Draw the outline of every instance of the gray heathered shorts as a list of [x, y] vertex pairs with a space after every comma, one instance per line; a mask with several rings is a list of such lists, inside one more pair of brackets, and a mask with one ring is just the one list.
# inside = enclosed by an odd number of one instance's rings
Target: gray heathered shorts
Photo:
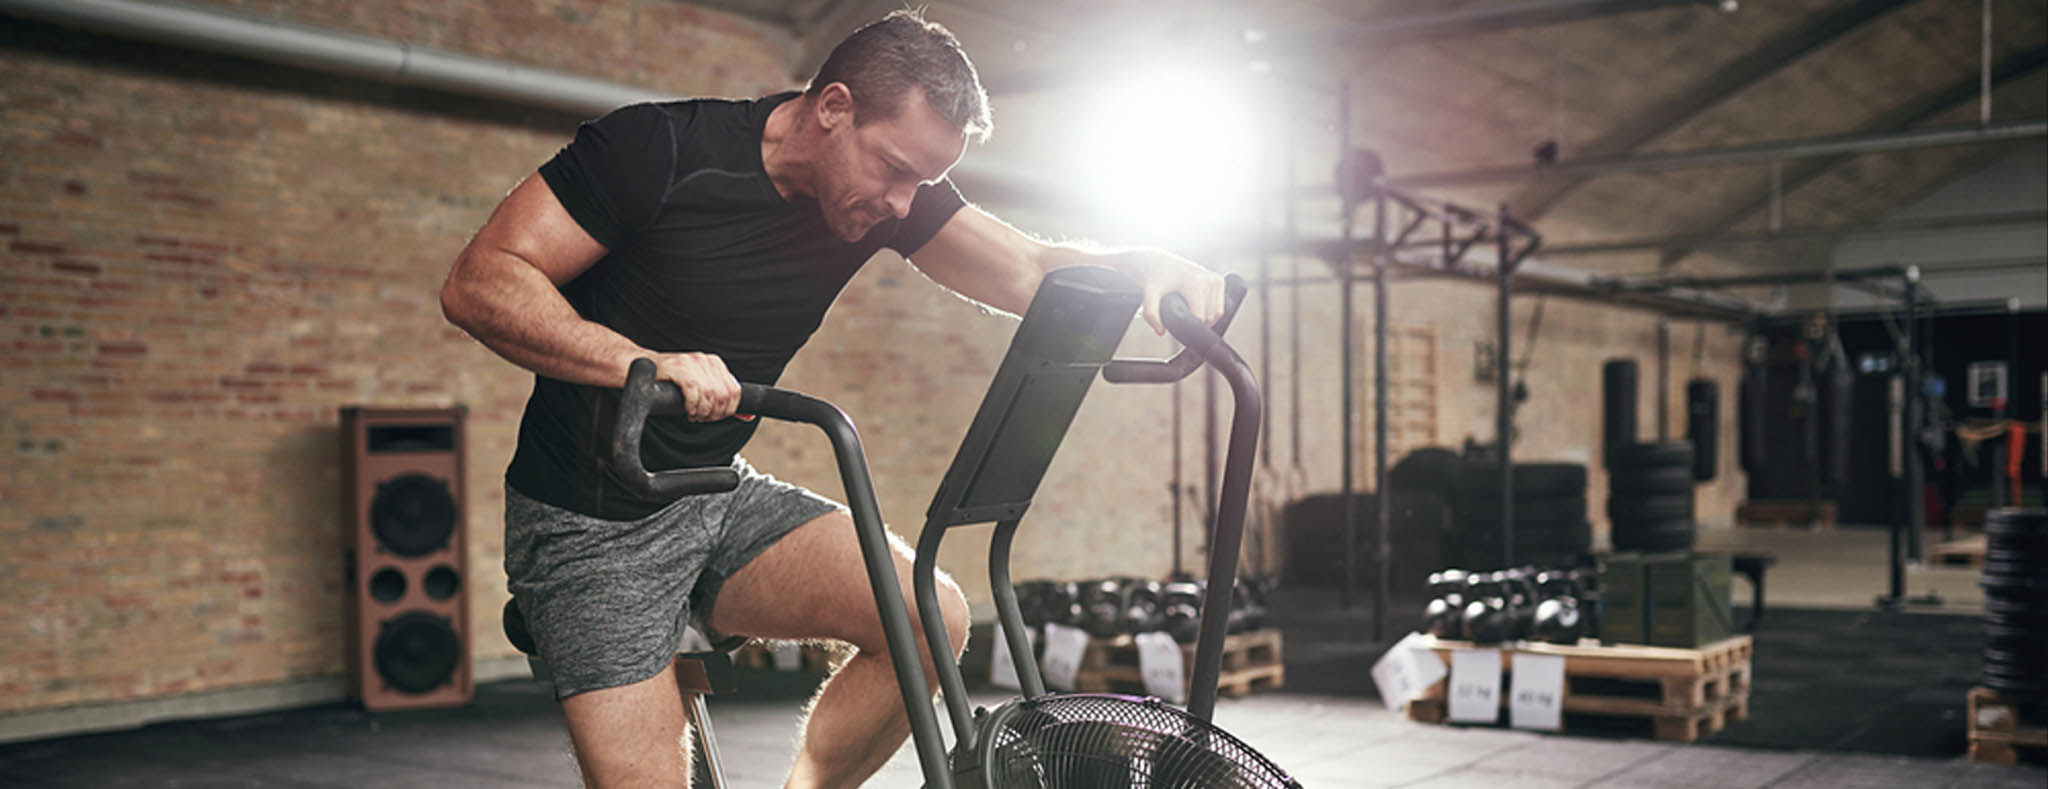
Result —
[[722, 584], [788, 532], [842, 505], [758, 471], [741, 459], [734, 459], [742, 481], [737, 489], [723, 493], [684, 497], [653, 514], [635, 521], [609, 521], [571, 512], [529, 498], [506, 487], [505, 568], [511, 593], [515, 596], [554, 683], [556, 698], [643, 681], [661, 671], [679, 650], [686, 621], [716, 641], [707, 621]]

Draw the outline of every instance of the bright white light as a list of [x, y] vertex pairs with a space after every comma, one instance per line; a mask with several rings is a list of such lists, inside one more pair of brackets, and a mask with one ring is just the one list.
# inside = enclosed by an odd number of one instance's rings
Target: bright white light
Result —
[[1261, 186], [1260, 161], [1273, 156], [1259, 132], [1264, 110], [1251, 100], [1244, 75], [1189, 68], [1162, 68], [1100, 88], [1084, 105], [1075, 152], [1096, 208], [1113, 221], [1117, 236], [1129, 235], [1164, 243], [1198, 243], [1217, 240], [1234, 231], [1243, 231], [1255, 209], [1252, 191]]

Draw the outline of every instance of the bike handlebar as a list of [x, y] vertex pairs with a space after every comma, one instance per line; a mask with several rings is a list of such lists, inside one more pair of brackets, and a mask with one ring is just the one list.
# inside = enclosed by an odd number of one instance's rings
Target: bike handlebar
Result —
[[1112, 383], [1169, 383], [1183, 379], [1202, 366], [1210, 349], [1220, 342], [1242, 303], [1249, 289], [1241, 276], [1231, 273], [1226, 278], [1226, 303], [1224, 312], [1213, 325], [1204, 325], [1193, 314], [1184, 297], [1177, 293], [1171, 293], [1162, 298], [1160, 316], [1169, 333], [1183, 344], [1182, 350], [1170, 359], [1115, 359], [1103, 367], [1103, 378]]

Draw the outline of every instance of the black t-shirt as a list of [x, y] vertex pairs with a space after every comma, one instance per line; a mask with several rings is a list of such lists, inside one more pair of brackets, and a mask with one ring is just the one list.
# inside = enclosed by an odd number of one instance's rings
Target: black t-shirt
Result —
[[[799, 94], [788, 93], [752, 101], [698, 100], [626, 106], [581, 126], [574, 140], [538, 170], [570, 215], [609, 252], [560, 290], [582, 317], [611, 328], [643, 347], [662, 352], [703, 352], [718, 355], [741, 382], [772, 384], [819, 325], [839, 292], [864, 263], [884, 246], [907, 255], [922, 247], [964, 203], [949, 181], [921, 187], [905, 220], [885, 219], [858, 242], [847, 243], [830, 232], [814, 199], [782, 197], [767, 176], [759, 151], [770, 110]], [[611, 520], [639, 519], [669, 502], [638, 496], [621, 486], [606, 461], [618, 390], [573, 384], [537, 375], [522, 420], [506, 483], [522, 494], [557, 507]], [[643, 436], [643, 459], [648, 470], [728, 464], [751, 436], [757, 423], [735, 420], [696, 424], [675, 415], [650, 418]]]

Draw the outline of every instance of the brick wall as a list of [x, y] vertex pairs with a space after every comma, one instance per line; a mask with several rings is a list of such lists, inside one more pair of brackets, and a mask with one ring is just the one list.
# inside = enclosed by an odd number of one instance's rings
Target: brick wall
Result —
[[[469, 405], [471, 592], [477, 656], [510, 655], [495, 620], [503, 594], [500, 480], [530, 379], [442, 322], [433, 296], [451, 258], [504, 192], [568, 138], [572, 120], [25, 26], [0, 41], [0, 403], [7, 456], [0, 492], [0, 706], [0, 714], [337, 675], [342, 671], [336, 408], [342, 405]], [[859, 276], [783, 383], [836, 400], [860, 423], [888, 521], [911, 537], [1007, 342], [1013, 323], [982, 315], [885, 254]], [[540, 11], [502, 3], [222, 2], [234, 10], [703, 95], [753, 95], [783, 86], [788, 39], [760, 26], [674, 2], [557, 2]], [[1082, 412], [1015, 547], [1017, 577], [1164, 572], [1170, 564], [1171, 387], [1101, 387]], [[1652, 316], [1553, 300], [1537, 343], [1520, 456], [1588, 460], [1598, 439], [1598, 364], [1618, 352], [1636, 355], [1650, 381]], [[1275, 315], [1272, 459], [1254, 493], [1261, 506], [1338, 487], [1336, 299], [1333, 285], [1302, 291], [1304, 466], [1292, 469], [1286, 315]], [[1491, 291], [1465, 284], [1407, 283], [1395, 290], [1393, 320], [1436, 329], [1440, 442], [1492, 436], [1492, 386], [1471, 380], [1473, 342], [1491, 338]], [[766, 425], [748, 455], [768, 470], [836, 495], [838, 478], [822, 436], [805, 427]], [[985, 528], [952, 534], [940, 564], [960, 578], [986, 620]], [[1185, 484], [1201, 484], [1201, 386], [1183, 387]], [[1369, 416], [1369, 291], [1360, 291], [1358, 407]], [[1723, 445], [1724, 480], [1702, 491], [1706, 520], [1733, 507], [1732, 444]], [[1733, 339], [1709, 332], [1709, 374], [1732, 383]], [[1257, 307], [1232, 334], [1257, 369]], [[1169, 345], [1139, 328], [1125, 343], [1128, 354], [1165, 354]], [[1359, 420], [1360, 486], [1370, 479], [1369, 422]], [[1198, 566], [1196, 507], [1189, 504], [1185, 563]], [[1682, 385], [1691, 334], [1679, 329], [1674, 383]], [[1517, 303], [1517, 347], [1526, 348], [1527, 300]]]
[[[8, 19], [0, 68], [0, 407], [6, 430], [0, 508], [0, 713], [340, 674], [342, 663], [336, 408], [342, 405], [470, 405], [471, 594], [480, 655], [509, 654], [495, 622], [503, 598], [500, 479], [530, 380], [442, 321], [435, 293], [451, 259], [504, 192], [567, 140], [576, 120], [108, 40]], [[249, 13], [539, 64], [688, 94], [753, 95], [784, 86], [785, 34], [679, 3], [557, 3], [520, 13], [510, 3], [267, 3], [226, 3]]]

